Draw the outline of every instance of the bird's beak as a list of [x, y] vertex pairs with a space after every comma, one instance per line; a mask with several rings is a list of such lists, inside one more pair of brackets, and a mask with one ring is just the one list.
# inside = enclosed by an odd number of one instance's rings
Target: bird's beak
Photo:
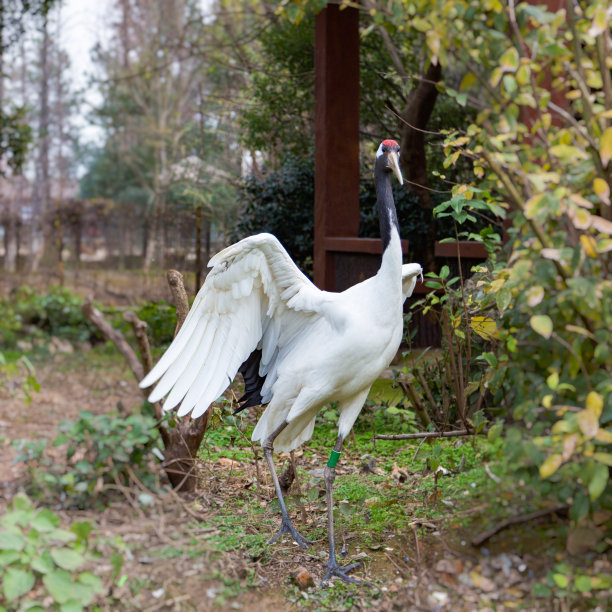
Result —
[[389, 168], [391, 168], [401, 184], [403, 184], [403, 179], [399, 165], [399, 158], [398, 154], [394, 151], [389, 151], [387, 155], [387, 163]]

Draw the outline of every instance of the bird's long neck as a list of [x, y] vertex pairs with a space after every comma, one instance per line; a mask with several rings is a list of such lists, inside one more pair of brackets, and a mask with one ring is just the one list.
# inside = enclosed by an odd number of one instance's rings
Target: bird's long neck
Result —
[[383, 255], [381, 267], [378, 273], [378, 277], [387, 277], [395, 287], [397, 278], [400, 279], [399, 286], [401, 291], [401, 277], [402, 254], [399, 227], [392, 190], [392, 174], [376, 164], [375, 171], [375, 180], [381, 239], [383, 246]]
[[399, 227], [392, 190], [391, 181], [391, 173], [378, 169], [375, 174], [375, 180], [377, 196], [377, 203], [381, 238], [383, 245], [383, 254], [387, 250], [394, 234], [399, 238]]

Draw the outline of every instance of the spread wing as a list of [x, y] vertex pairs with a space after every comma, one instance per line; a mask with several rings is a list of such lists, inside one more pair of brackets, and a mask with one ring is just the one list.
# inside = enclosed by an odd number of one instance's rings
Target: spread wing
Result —
[[276, 238], [269, 234], [260, 234], [245, 239], [225, 249], [213, 257], [209, 263], [212, 268], [199, 292], [178, 334], [160, 360], [140, 383], [140, 388], [146, 388], [159, 381], [149, 396], [149, 401], [156, 402], [169, 394], [164, 403], [164, 409], [169, 410], [181, 403], [178, 411], [179, 417], [192, 411], [194, 419], [204, 413], [212, 402], [222, 394], [252, 353], [259, 348], [259, 374], [264, 376], [274, 369], [279, 350], [291, 342], [317, 317], [335, 315], [330, 307], [334, 295], [319, 290], [297, 267]]
[[402, 292], [404, 300], [411, 296], [419, 276], [423, 279], [422, 268], [420, 264], [414, 263], [402, 265]]

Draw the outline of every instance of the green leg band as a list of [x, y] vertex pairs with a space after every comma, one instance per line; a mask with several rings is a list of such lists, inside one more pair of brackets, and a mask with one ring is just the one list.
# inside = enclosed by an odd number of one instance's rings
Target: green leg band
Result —
[[334, 450], [331, 452], [329, 460], [327, 464], [330, 467], [334, 468], [336, 465], [339, 459], [341, 453]]

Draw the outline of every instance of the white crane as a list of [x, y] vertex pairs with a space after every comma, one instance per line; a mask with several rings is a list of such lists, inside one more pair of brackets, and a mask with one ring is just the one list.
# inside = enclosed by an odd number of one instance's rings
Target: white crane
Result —
[[271, 543], [287, 532], [300, 545], [306, 548], [309, 541], [294, 529], [286, 508], [273, 462], [272, 451], [291, 451], [312, 437], [317, 414], [325, 405], [335, 400], [339, 410], [338, 435], [324, 474], [328, 512], [329, 554], [324, 582], [333, 576], [356, 583], [347, 573], [359, 564], [340, 567], [335, 554], [332, 492], [336, 466], [343, 444], [362, 408], [372, 384], [389, 364], [399, 348], [403, 327], [403, 302], [412, 292], [422, 269], [419, 264], [402, 264], [402, 252], [397, 217], [391, 187], [392, 173], [403, 183], [399, 165], [399, 145], [393, 140], [384, 140], [377, 151], [374, 172], [383, 251], [381, 267], [376, 275], [340, 293], [321, 291], [300, 271], [275, 237], [265, 233], [246, 238], [215, 255], [209, 263], [210, 271], [175, 339], [160, 360], [139, 385], [145, 389], [160, 380], [148, 398], [153, 403], [165, 397], [164, 410], [170, 410], [178, 406], [178, 415], [201, 416], [224, 391], [240, 370], [246, 383], [240, 409], [259, 404], [267, 405], [252, 434], [252, 440], [261, 442], [283, 513], [280, 528]]

